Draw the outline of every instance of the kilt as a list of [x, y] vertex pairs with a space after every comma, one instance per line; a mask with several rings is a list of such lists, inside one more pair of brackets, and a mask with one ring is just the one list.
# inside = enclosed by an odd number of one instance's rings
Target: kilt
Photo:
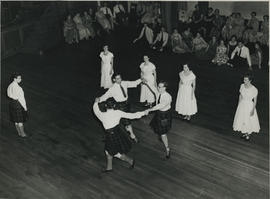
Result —
[[157, 111], [154, 116], [150, 123], [150, 125], [156, 134], [160, 135], [167, 134], [171, 128], [172, 122], [172, 115], [171, 110], [167, 110], [169, 111]]
[[26, 122], [27, 118], [27, 111], [24, 110], [24, 109], [21, 105], [18, 100], [15, 100], [11, 99], [9, 103], [9, 107], [10, 119], [11, 122], [19, 123], [23, 123]]
[[[125, 102], [116, 102], [116, 109], [119, 110], [123, 111], [124, 112], [130, 112], [130, 103], [129, 105], [128, 101], [123, 101]], [[120, 122], [125, 126], [127, 126], [131, 124], [131, 121], [130, 120], [125, 118], [121, 118]]]
[[112, 156], [116, 155], [118, 153], [122, 154], [126, 154], [131, 150], [132, 144], [132, 143], [128, 136], [124, 127], [120, 125], [118, 125], [115, 127], [110, 129], [106, 129], [105, 132], [105, 150]]

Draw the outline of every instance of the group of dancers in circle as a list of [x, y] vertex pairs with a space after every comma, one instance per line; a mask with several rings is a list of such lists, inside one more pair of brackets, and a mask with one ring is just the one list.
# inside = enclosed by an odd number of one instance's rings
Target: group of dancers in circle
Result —
[[[100, 54], [101, 62], [101, 82], [100, 86], [108, 90], [101, 96], [96, 98], [93, 107], [94, 113], [103, 125], [105, 132], [105, 152], [107, 159], [107, 164], [102, 172], [112, 172], [112, 162], [114, 157], [118, 158], [128, 163], [130, 168], [134, 168], [135, 160], [126, 154], [132, 149], [132, 143], [138, 143], [138, 139], [134, 133], [130, 120], [140, 118], [147, 115], [151, 112], [155, 112], [150, 124], [150, 126], [163, 144], [165, 149], [165, 158], [169, 159], [171, 155], [171, 148], [169, 147], [168, 134], [172, 125], [172, 106], [171, 108], [172, 99], [171, 95], [167, 92], [168, 84], [165, 80], [157, 83], [157, 77], [155, 65], [149, 61], [149, 57], [145, 55], [140, 66], [141, 72], [140, 78], [134, 81], [123, 81], [120, 73], [114, 72], [113, 67], [113, 53], [110, 52], [106, 44]], [[252, 78], [250, 74], [246, 74], [240, 87], [240, 91], [238, 106], [235, 115], [233, 125], [233, 130], [238, 131], [242, 133], [241, 137], [247, 141], [250, 140], [250, 135], [254, 132], [258, 134], [260, 127], [256, 109], [258, 90], [252, 83]], [[190, 69], [189, 64], [184, 64], [183, 69], [179, 74], [179, 87], [176, 101], [175, 110], [177, 113], [182, 115], [184, 120], [190, 121], [192, 115], [197, 114], [197, 105], [195, 93], [196, 85], [196, 76]], [[134, 88], [140, 85], [141, 87], [140, 101], [146, 108], [147, 110], [133, 113], [130, 112], [130, 105], [128, 97], [128, 88]]]
[[[131, 120], [146, 116], [151, 112], [156, 113], [149, 124], [158, 137], [164, 146], [166, 159], [170, 159], [171, 153], [167, 135], [171, 129], [172, 121], [172, 96], [167, 92], [168, 84], [166, 81], [157, 82], [156, 68], [147, 55], [143, 56], [143, 61], [140, 66], [141, 72], [140, 79], [133, 81], [123, 81], [121, 74], [114, 71], [113, 63], [114, 55], [109, 50], [106, 44], [100, 54], [101, 62], [101, 87], [108, 90], [101, 96], [96, 98], [93, 107], [94, 113], [102, 123], [105, 131], [105, 152], [107, 159], [107, 165], [102, 172], [108, 172], [112, 171], [112, 159], [116, 157], [128, 163], [130, 168], [134, 168], [135, 160], [126, 154], [132, 149], [132, 143], [138, 143], [138, 139], [134, 132], [131, 124]], [[64, 34], [67, 43], [71, 44], [80, 40], [95, 36], [98, 32], [97, 21], [99, 26], [109, 33], [117, 23], [126, 23], [127, 16], [123, 6], [118, 1], [115, 5], [112, 12], [108, 7], [105, 1], [103, 7], [99, 7], [95, 13], [90, 9], [81, 16], [78, 12], [73, 18], [69, 15], [64, 25]], [[239, 35], [233, 36], [236, 27], [238, 18], [234, 15], [229, 18], [222, 30], [216, 31], [207, 29], [210, 22], [215, 24], [218, 20], [219, 13], [215, 11], [215, 17], [212, 17], [214, 11], [210, 9], [205, 25], [207, 31], [211, 33], [220, 32], [226, 40], [232, 35], [232, 39], [228, 42], [229, 50], [224, 44], [224, 40], [220, 40], [220, 48], [217, 48], [216, 55], [213, 59], [213, 63], [222, 64], [227, 63], [238, 67], [239, 65], [248, 66], [251, 70], [251, 61], [248, 48], [244, 46], [243, 40], [239, 40]], [[243, 78], [243, 83], [240, 87], [239, 100], [233, 123], [233, 130], [241, 132], [241, 137], [248, 141], [253, 133], [258, 133], [260, 129], [258, 117], [256, 110], [258, 91], [256, 87], [252, 84], [252, 75], [246, 74]], [[207, 52], [215, 46], [218, 36], [214, 34], [209, 44], [205, 42], [198, 31], [202, 25], [203, 16], [197, 6], [193, 14], [191, 29], [189, 26], [181, 35], [176, 28], [171, 36], [172, 51], [176, 53], [190, 52], [195, 51], [195, 55], [200, 55], [200, 52]], [[190, 121], [192, 116], [197, 113], [197, 103], [195, 94], [196, 86], [196, 76], [191, 69], [190, 64], [183, 64], [183, 69], [179, 74], [180, 79], [178, 92], [176, 100], [175, 111], [183, 116], [183, 120]], [[22, 80], [22, 75], [17, 73], [12, 76], [12, 82], [7, 89], [7, 94], [10, 100], [9, 106], [10, 116], [10, 120], [14, 123], [19, 136], [24, 137], [28, 137], [24, 129], [24, 124], [28, 118], [26, 102], [23, 89], [19, 84]], [[147, 9], [152, 15], [146, 15], [143, 11], [141, 21], [144, 25], [139, 35], [133, 42], [143, 41], [152, 48], [160, 51], [164, 50], [169, 40], [169, 36], [164, 27], [160, 27], [160, 29], [155, 40], [153, 38], [154, 33], [148, 24], [158, 23], [158, 19], [161, 15], [159, 6], [154, 6], [155, 9]], [[130, 113], [130, 104], [128, 98], [128, 88], [138, 87], [141, 86], [140, 101], [146, 108], [145, 111]], [[251, 29], [247, 29], [246, 37], [251, 38], [250, 35], [254, 35], [254, 27], [257, 27], [256, 14], [252, 13], [252, 18], [249, 23]], [[268, 16], [264, 16], [264, 21], [261, 28], [264, 32], [262, 36], [268, 37], [268, 29], [269, 27]], [[258, 55], [261, 58], [259, 43], [256, 43]], [[193, 28], [197, 33], [194, 39], [191, 32]], [[133, 4], [131, 6], [131, 12], [129, 17], [131, 17], [134, 10]], [[227, 49], [230, 54], [229, 59], [226, 53]], [[234, 23], [235, 27], [231, 24], [228, 22]], [[261, 60], [258, 64], [260, 68]]]

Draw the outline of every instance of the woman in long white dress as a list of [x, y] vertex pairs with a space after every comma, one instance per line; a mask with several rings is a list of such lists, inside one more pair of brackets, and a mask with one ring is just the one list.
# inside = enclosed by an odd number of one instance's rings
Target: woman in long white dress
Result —
[[249, 139], [250, 141], [250, 136], [253, 132], [258, 133], [259, 133], [260, 127], [256, 109], [258, 91], [256, 87], [251, 84], [252, 80], [251, 76], [247, 74], [247, 75], [244, 76], [244, 82], [240, 87], [240, 92], [238, 106], [235, 115], [233, 125], [233, 130], [241, 132], [242, 134], [241, 138], [243, 138], [248, 141]]
[[101, 61], [101, 82], [100, 86], [106, 89], [111, 87], [113, 83], [111, 78], [113, 74], [113, 59], [114, 55], [108, 50], [108, 46], [106, 45], [102, 48], [105, 50], [100, 53]]
[[156, 73], [156, 68], [154, 64], [149, 61], [149, 57], [148, 56], [144, 56], [144, 61], [140, 66], [141, 72], [141, 76], [145, 81], [146, 85], [144, 84], [142, 84], [141, 89], [140, 101], [141, 103], [145, 103], [146, 102], [145, 106], [150, 106], [155, 102], [157, 93], [158, 91], [157, 92]]
[[183, 69], [184, 70], [179, 73], [180, 78], [179, 87], [176, 103], [175, 109], [179, 114], [183, 115], [185, 119], [189, 121], [191, 119], [191, 115], [193, 115], [197, 113], [197, 104], [195, 94], [196, 82], [196, 78], [195, 74], [191, 71], [187, 63], [186, 65], [183, 65]]

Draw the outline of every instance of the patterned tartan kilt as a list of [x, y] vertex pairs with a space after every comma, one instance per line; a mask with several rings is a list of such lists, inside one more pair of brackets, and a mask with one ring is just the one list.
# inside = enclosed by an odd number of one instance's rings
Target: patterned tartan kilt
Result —
[[126, 154], [131, 150], [132, 144], [132, 143], [126, 132], [125, 127], [124, 127], [121, 125], [117, 125], [117, 126], [111, 129], [105, 130], [106, 131], [105, 136], [105, 150], [112, 156], [116, 155], [118, 153], [122, 154]]
[[22, 123], [26, 122], [28, 116], [27, 115], [27, 111], [25, 111], [23, 107], [21, 105], [18, 100], [12, 100], [14, 99], [10, 100], [9, 105], [10, 120], [11, 122]]
[[167, 110], [169, 111], [157, 111], [154, 116], [150, 123], [150, 125], [156, 134], [160, 135], [167, 134], [171, 128], [172, 122], [172, 117], [171, 110]]
[[[124, 102], [116, 102], [116, 109], [119, 110], [123, 111], [124, 112], [130, 112], [130, 106], [128, 102], [126, 101]], [[131, 123], [131, 121], [130, 120], [125, 118], [121, 118], [120, 122], [125, 126], [130, 125]]]

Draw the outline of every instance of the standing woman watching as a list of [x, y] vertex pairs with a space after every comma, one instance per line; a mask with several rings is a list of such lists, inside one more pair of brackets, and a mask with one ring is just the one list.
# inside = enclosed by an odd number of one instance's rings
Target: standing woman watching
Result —
[[101, 62], [101, 82], [100, 86], [104, 88], [105, 89], [110, 88], [112, 85], [112, 81], [111, 77], [112, 77], [114, 71], [113, 70], [113, 59], [114, 55], [108, 50], [108, 45], [105, 45], [103, 48], [104, 52], [103, 50], [100, 54]]
[[145, 106], [150, 107], [152, 106], [156, 99], [156, 96], [158, 92], [157, 90], [156, 75], [156, 68], [154, 64], [149, 61], [149, 57], [145, 55], [144, 58], [143, 56], [144, 62], [140, 64], [141, 74], [141, 78], [144, 79], [146, 84], [142, 84], [141, 89], [140, 101], [141, 103], [145, 103]]
[[22, 125], [26, 122], [27, 118], [27, 108], [23, 90], [19, 85], [19, 84], [22, 80], [21, 74], [17, 73], [16, 73], [11, 77], [13, 78], [13, 82], [8, 86], [7, 90], [7, 94], [10, 99], [9, 107], [10, 115], [10, 120], [15, 123], [15, 126], [19, 136], [23, 137], [27, 137], [26, 133], [24, 131], [24, 125]]
[[260, 127], [256, 109], [258, 91], [256, 87], [252, 84], [252, 78], [250, 74], [246, 74], [245, 76], [244, 74], [244, 82], [240, 87], [240, 92], [238, 106], [235, 115], [233, 125], [233, 130], [241, 132], [242, 134], [241, 138], [243, 138], [247, 141], [250, 140], [250, 136], [253, 132], [258, 133], [259, 133]]
[[195, 74], [191, 71], [189, 65], [188, 67], [188, 63], [183, 65], [183, 70], [179, 74], [180, 77], [179, 88], [177, 96], [175, 109], [178, 113], [183, 115], [185, 119], [189, 121], [191, 119], [191, 115], [193, 115], [198, 112], [197, 111], [197, 104], [195, 94], [196, 82], [196, 78]]

